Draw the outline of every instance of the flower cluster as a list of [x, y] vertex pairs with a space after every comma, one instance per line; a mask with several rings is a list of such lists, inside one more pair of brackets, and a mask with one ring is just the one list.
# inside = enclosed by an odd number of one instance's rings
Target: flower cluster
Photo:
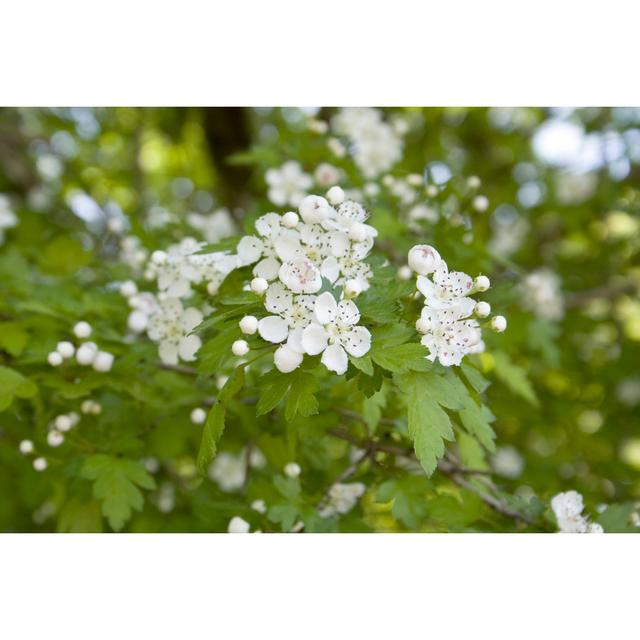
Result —
[[[324, 197], [307, 195], [300, 204], [299, 213], [289, 212], [281, 216], [275, 213], [266, 214], [256, 221], [257, 236], [244, 236], [236, 249], [242, 265], [254, 264], [251, 290], [264, 296], [265, 309], [271, 314], [259, 320], [249, 315], [241, 320], [240, 327], [244, 334], [258, 333], [266, 341], [281, 345], [274, 354], [275, 366], [282, 372], [294, 371], [302, 362], [304, 354], [322, 356], [322, 361], [329, 370], [342, 374], [348, 367], [347, 352], [356, 358], [363, 355], [370, 349], [370, 335], [367, 328], [356, 326], [361, 316], [352, 298], [368, 288], [372, 270], [364, 261], [371, 250], [377, 231], [365, 223], [368, 214], [358, 202], [345, 200], [343, 190], [335, 186], [327, 193], [331, 204]], [[340, 301], [329, 291], [320, 292], [324, 281], [333, 287], [342, 287]], [[248, 349], [245, 341], [238, 341], [232, 346], [235, 355], [244, 355]]]
[[265, 178], [268, 185], [268, 199], [277, 206], [288, 206], [297, 207], [308, 192], [311, 186], [313, 181], [311, 176], [304, 172], [300, 164], [295, 161], [288, 161], [278, 168], [272, 168], [266, 171]]
[[551, 506], [557, 521], [561, 533], [603, 533], [603, 527], [597, 523], [590, 523], [586, 517], [582, 515], [584, 507], [582, 495], [574, 490], [558, 494], [551, 500]]
[[[481, 328], [476, 318], [487, 318], [491, 312], [491, 306], [485, 302], [477, 302], [469, 296], [476, 291], [486, 291], [491, 284], [486, 276], [478, 276], [475, 281], [467, 273], [451, 271], [436, 249], [428, 245], [416, 245], [409, 251], [408, 260], [409, 267], [417, 274], [417, 288], [424, 297], [424, 305], [420, 317], [416, 323], [416, 329], [423, 335], [421, 342], [429, 351], [428, 359], [433, 362], [437, 359], [443, 366], [460, 365], [464, 355], [485, 351]], [[506, 319], [502, 316], [494, 316], [491, 321], [491, 327], [499, 333], [506, 329]]]
[[[54, 367], [60, 366], [65, 361], [75, 357], [77, 363], [82, 366], [93, 366], [94, 370], [100, 372], [107, 372], [111, 370], [114, 360], [114, 355], [106, 351], [100, 350], [95, 342], [88, 341], [80, 343], [77, 347], [70, 341], [62, 341], [57, 344], [56, 349], [48, 354], [47, 359], [49, 364]], [[79, 321], [73, 328], [73, 332], [77, 338], [82, 339], [89, 338], [92, 332], [92, 328], [86, 321]]]
[[365, 485], [361, 483], [336, 483], [331, 486], [328, 493], [326, 505], [319, 511], [321, 517], [329, 517], [338, 514], [345, 514], [352, 510], [356, 504], [358, 500], [364, 493], [366, 489]]
[[394, 127], [383, 120], [382, 112], [373, 108], [343, 108], [332, 119], [332, 129], [337, 135], [346, 137], [349, 142], [349, 150], [356, 164], [366, 178], [373, 178], [388, 170], [402, 158], [403, 142], [399, 127]]
[[564, 312], [564, 302], [561, 290], [560, 277], [549, 269], [543, 268], [527, 274], [521, 284], [522, 303], [524, 307], [530, 310], [539, 318], [554, 321], [562, 319]]

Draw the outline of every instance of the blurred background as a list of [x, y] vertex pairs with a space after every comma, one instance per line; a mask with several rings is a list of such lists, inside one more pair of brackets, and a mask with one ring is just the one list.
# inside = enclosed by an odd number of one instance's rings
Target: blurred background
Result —
[[[489, 273], [494, 283], [491, 302], [509, 318], [509, 328], [499, 343], [510, 359], [493, 363], [512, 392], [497, 384], [488, 389], [488, 403], [497, 417], [498, 450], [492, 462], [495, 472], [522, 497], [576, 488], [594, 504], [623, 503], [615, 528], [625, 529], [635, 516], [635, 501], [640, 499], [640, 260], [640, 108], [389, 108], [380, 111], [402, 142], [402, 154], [381, 171], [349, 160], [354, 151], [334, 133], [337, 108], [76, 108], [0, 109], [0, 295], [20, 254], [22, 269], [36, 263], [62, 275], [76, 274], [87, 287], [100, 277], [100, 267], [88, 267], [82, 253], [90, 250], [108, 260], [140, 264], [149, 252], [190, 234], [213, 244], [237, 232], [259, 214], [288, 204], [292, 189], [306, 183], [303, 174], [319, 188], [337, 182], [364, 197], [380, 230], [380, 243], [398, 250], [399, 267], [407, 244], [407, 227], [455, 259], [456, 267]], [[267, 171], [290, 162], [290, 184], [283, 184]], [[439, 188], [436, 196], [412, 188], [412, 174]], [[483, 197], [470, 201], [469, 187]], [[121, 242], [127, 234], [138, 241]], [[8, 448], [1, 463], [9, 464]]]

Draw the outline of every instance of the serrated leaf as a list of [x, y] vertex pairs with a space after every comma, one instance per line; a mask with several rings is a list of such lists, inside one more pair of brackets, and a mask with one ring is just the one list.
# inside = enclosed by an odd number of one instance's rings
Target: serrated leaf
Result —
[[275, 408], [284, 397], [291, 385], [292, 381], [291, 374], [284, 374], [278, 371], [274, 370], [261, 379], [261, 386], [260, 393], [256, 409], [256, 416], [265, 415]]
[[290, 422], [298, 415], [307, 417], [318, 413], [318, 401], [314, 394], [318, 387], [317, 379], [311, 373], [299, 371], [293, 380], [285, 404], [285, 419]]
[[358, 357], [354, 357], [349, 354], [349, 360], [352, 365], [357, 369], [369, 376], [372, 376], [374, 373], [373, 364], [371, 358], [368, 356]]
[[224, 430], [226, 410], [224, 404], [217, 402], [210, 410], [204, 426], [200, 448], [197, 457], [197, 466], [199, 471], [202, 475], [206, 475], [209, 466], [216, 454], [217, 448], [217, 444]]
[[427, 353], [424, 347], [417, 343], [407, 343], [378, 349], [372, 349], [371, 354], [372, 359], [380, 366], [385, 369], [394, 373], [400, 373], [412, 370], [425, 370], [432, 366], [426, 358]]
[[93, 494], [95, 498], [101, 502], [101, 510], [112, 528], [118, 532], [130, 518], [134, 510], [140, 511], [144, 503], [144, 498], [140, 488], [149, 489], [155, 489], [155, 481], [140, 462], [128, 459], [115, 457], [103, 454], [97, 454], [86, 459], [80, 472], [83, 478], [94, 481]]
[[445, 440], [454, 441], [454, 434], [450, 418], [431, 393], [424, 373], [411, 372], [398, 377], [398, 385], [406, 399], [408, 416], [408, 430], [413, 441], [416, 454], [425, 472], [429, 477], [437, 467], [438, 460], [445, 454]]
[[465, 377], [474, 390], [482, 394], [488, 387], [490, 383], [476, 368], [466, 363], [462, 363], [461, 369]]
[[245, 379], [245, 369], [243, 365], [240, 365], [235, 368], [218, 394], [218, 402], [225, 404], [243, 388]]

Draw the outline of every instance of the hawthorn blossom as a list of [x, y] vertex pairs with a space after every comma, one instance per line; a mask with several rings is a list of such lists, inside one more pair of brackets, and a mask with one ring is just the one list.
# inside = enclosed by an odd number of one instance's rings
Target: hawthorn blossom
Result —
[[321, 163], [316, 169], [314, 173], [314, 177], [317, 184], [322, 187], [330, 187], [336, 185], [341, 179], [342, 173], [339, 169], [328, 163]]
[[0, 193], [0, 244], [3, 244], [5, 237], [5, 229], [14, 227], [19, 223], [19, 219], [11, 208], [9, 199]]
[[555, 516], [561, 533], [603, 533], [602, 526], [597, 523], [590, 523], [586, 517], [582, 515], [584, 509], [583, 498], [581, 494], [573, 490], [566, 492], [557, 494], [551, 501], [551, 507]]
[[155, 342], [159, 342], [159, 357], [166, 364], [177, 364], [180, 359], [186, 361], [193, 361], [196, 353], [201, 345], [201, 339], [196, 335], [189, 335], [191, 331], [202, 322], [203, 316], [199, 310], [193, 307], [185, 309], [181, 301], [177, 298], [167, 298], [159, 303], [159, 310], [150, 318], [147, 330], [148, 337]]
[[462, 302], [471, 291], [473, 286], [473, 279], [468, 275], [462, 272], [449, 272], [446, 264], [441, 262], [440, 268], [434, 273], [431, 279], [421, 275], [417, 279], [418, 290], [425, 296], [425, 305], [435, 309], [449, 309], [463, 304], [467, 309], [469, 300]]
[[301, 165], [295, 161], [287, 161], [278, 169], [273, 168], [268, 170], [265, 175], [265, 179], [269, 187], [267, 195], [270, 201], [279, 206], [298, 206], [301, 201], [313, 183], [311, 176], [303, 171]]
[[218, 242], [223, 239], [233, 236], [236, 232], [235, 224], [227, 208], [223, 208], [207, 215], [193, 212], [187, 215], [187, 223], [194, 229], [200, 232], [207, 242], [213, 244]]
[[312, 355], [322, 354], [321, 361], [329, 371], [333, 371], [341, 375], [345, 373], [348, 367], [348, 354], [357, 357], [361, 357], [369, 351], [371, 344], [371, 334], [365, 327], [357, 326], [361, 314], [352, 300], [344, 300], [338, 303], [330, 292], [325, 292], [316, 299], [314, 310], [314, 321], [302, 331], [302, 343], [305, 353]]
[[539, 318], [553, 321], [562, 319], [564, 312], [564, 302], [561, 290], [561, 281], [557, 274], [546, 268], [542, 268], [527, 274], [520, 285], [523, 306], [531, 311]]
[[366, 489], [365, 485], [361, 483], [336, 483], [329, 488], [328, 497], [328, 502], [319, 512], [321, 517], [329, 517], [338, 514], [345, 514], [352, 510], [357, 503], [358, 499], [363, 495]]

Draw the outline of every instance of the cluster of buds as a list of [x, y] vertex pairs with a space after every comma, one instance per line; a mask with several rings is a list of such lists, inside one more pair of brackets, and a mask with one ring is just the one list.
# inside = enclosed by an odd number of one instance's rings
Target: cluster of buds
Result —
[[[80, 343], [77, 347], [71, 341], [62, 341], [57, 344], [56, 349], [48, 354], [47, 359], [48, 363], [54, 367], [62, 365], [65, 360], [69, 360], [75, 356], [76, 363], [82, 366], [93, 366], [94, 370], [100, 372], [107, 372], [111, 370], [114, 360], [114, 355], [106, 351], [100, 350], [95, 342], [86, 341]], [[92, 328], [86, 321], [79, 321], [73, 328], [73, 332], [76, 338], [83, 340], [91, 336]]]

